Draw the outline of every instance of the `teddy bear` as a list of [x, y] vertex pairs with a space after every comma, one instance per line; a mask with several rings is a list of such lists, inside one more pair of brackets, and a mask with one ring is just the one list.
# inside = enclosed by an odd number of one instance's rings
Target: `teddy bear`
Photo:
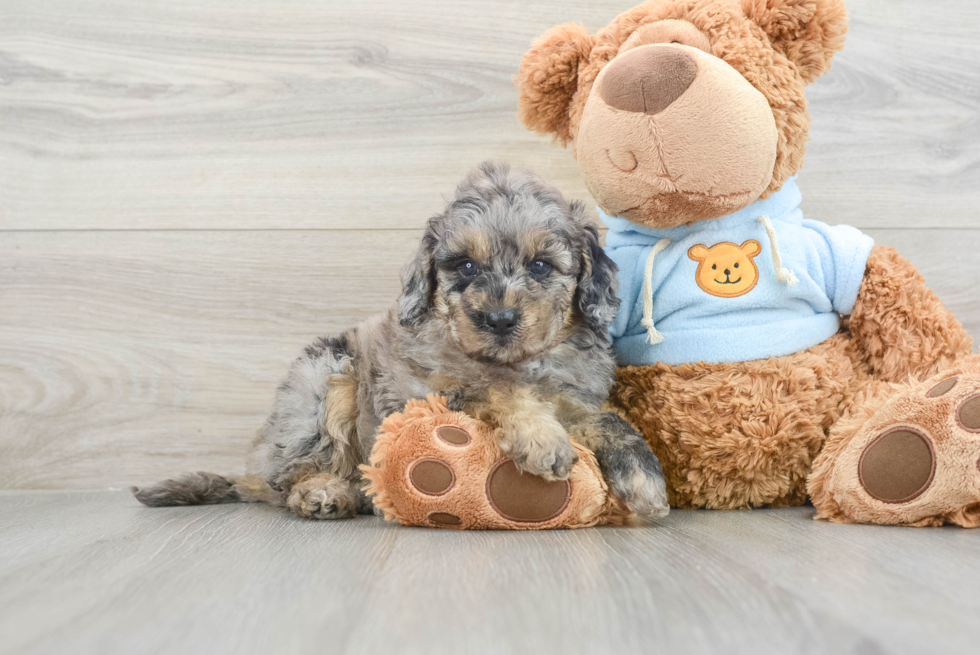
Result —
[[802, 215], [796, 176], [802, 166], [810, 121], [804, 89], [827, 71], [847, 32], [847, 12], [842, 0], [653, 0], [626, 11], [594, 35], [575, 23], [547, 30], [524, 56], [517, 76], [520, 120], [529, 128], [570, 146], [607, 229], [607, 252], [619, 267], [621, 309], [610, 330], [619, 366], [612, 402], [640, 429], [662, 463], [672, 507], [730, 509], [815, 505], [817, 518], [836, 522], [930, 526], [947, 524], [980, 526], [980, 363], [968, 334], [906, 258], [849, 226], [830, 225]]

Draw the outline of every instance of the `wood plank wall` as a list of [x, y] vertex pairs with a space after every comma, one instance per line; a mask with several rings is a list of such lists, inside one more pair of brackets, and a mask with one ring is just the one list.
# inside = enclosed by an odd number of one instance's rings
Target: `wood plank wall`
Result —
[[[384, 307], [397, 293], [397, 274], [427, 217], [435, 212], [466, 170], [487, 157], [532, 167], [574, 198], [588, 198], [571, 154], [519, 126], [512, 77], [530, 40], [556, 23], [576, 20], [594, 32], [633, 4], [628, 1], [376, 0], [360, 3], [325, 0], [5, 0], [0, 6], [0, 488], [99, 488], [141, 482], [193, 468], [238, 472], [251, 436], [266, 414], [275, 385], [303, 344], [319, 334], [337, 331]], [[829, 75], [811, 87], [812, 141], [800, 181], [809, 217], [853, 224], [905, 252], [972, 332], [980, 337], [980, 3], [969, 0], [852, 0], [849, 44]]]

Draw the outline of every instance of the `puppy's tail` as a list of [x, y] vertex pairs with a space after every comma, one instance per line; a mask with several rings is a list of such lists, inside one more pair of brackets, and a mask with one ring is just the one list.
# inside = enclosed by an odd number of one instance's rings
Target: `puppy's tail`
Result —
[[186, 473], [177, 478], [167, 480], [145, 487], [130, 487], [136, 499], [145, 505], [153, 507], [195, 505], [248, 502], [274, 502], [275, 492], [263, 481], [254, 477], [228, 477], [206, 472]]

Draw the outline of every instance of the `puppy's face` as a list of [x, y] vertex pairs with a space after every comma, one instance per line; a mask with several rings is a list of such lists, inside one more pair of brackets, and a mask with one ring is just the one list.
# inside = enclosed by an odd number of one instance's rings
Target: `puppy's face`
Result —
[[436, 250], [437, 287], [434, 306], [435, 314], [447, 323], [456, 342], [467, 355], [478, 359], [505, 362], [516, 362], [538, 354], [560, 342], [574, 322], [573, 301], [579, 266], [568, 238], [550, 230], [540, 220], [516, 221], [506, 220], [506, 214], [496, 216], [505, 220], [495, 221], [493, 216], [482, 215], [478, 220], [451, 220], [455, 225], [445, 233]]
[[[485, 362], [514, 363], [542, 354], [582, 327], [594, 329], [602, 339], [615, 310], [615, 269], [598, 246], [596, 231], [584, 218], [581, 206], [567, 203], [559, 192], [529, 173], [512, 173], [504, 166], [484, 164], [461, 184], [454, 199], [442, 214], [431, 220], [418, 257], [410, 266], [402, 306], [402, 323], [425, 319], [443, 322], [450, 338], [467, 356]], [[417, 316], [406, 315], [406, 298], [417, 301]]]

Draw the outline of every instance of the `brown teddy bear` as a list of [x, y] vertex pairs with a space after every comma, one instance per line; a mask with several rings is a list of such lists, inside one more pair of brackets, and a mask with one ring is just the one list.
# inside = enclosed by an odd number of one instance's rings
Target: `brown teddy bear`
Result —
[[809, 122], [804, 87], [828, 71], [833, 54], [842, 47], [848, 21], [841, 0], [653, 0], [626, 11], [594, 36], [576, 24], [559, 25], [542, 36], [525, 55], [518, 76], [521, 120], [530, 128], [572, 144], [584, 178], [609, 228], [607, 251], [620, 267], [620, 314], [611, 330], [620, 364], [614, 402], [641, 428], [665, 468], [671, 505], [683, 508], [745, 508], [802, 505], [809, 495], [822, 520], [915, 525], [980, 526], [980, 358], [972, 354], [972, 340], [907, 260], [852, 228], [804, 219], [794, 176], [802, 167]]

